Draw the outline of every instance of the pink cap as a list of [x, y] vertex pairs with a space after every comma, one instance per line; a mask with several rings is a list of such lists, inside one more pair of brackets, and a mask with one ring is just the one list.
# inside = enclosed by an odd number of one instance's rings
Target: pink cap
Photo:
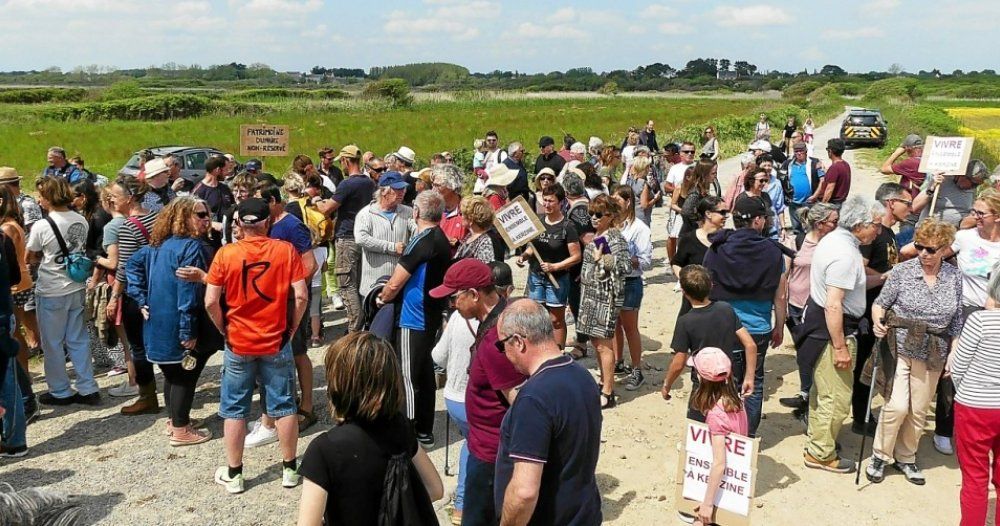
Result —
[[730, 378], [732, 365], [730, 359], [721, 349], [713, 347], [706, 347], [696, 353], [688, 359], [688, 365], [693, 366], [698, 373], [700, 377], [707, 381], [717, 382]]

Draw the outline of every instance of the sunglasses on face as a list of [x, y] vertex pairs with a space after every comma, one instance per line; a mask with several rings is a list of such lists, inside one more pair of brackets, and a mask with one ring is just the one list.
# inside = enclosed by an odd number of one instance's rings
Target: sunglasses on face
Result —
[[769, 182], [769, 179], [761, 178], [755, 178], [755, 182], [760, 183], [765, 183]]
[[506, 342], [512, 339], [512, 338], [519, 337], [519, 335], [515, 333], [507, 336], [507, 337], [497, 340], [495, 343], [497, 350], [501, 353], [505, 353], [505, 346]]
[[918, 253], [925, 251], [930, 255], [935, 255], [939, 248], [922, 245], [923, 244], [914, 243], [914, 247]]
[[199, 219], [208, 219], [210, 216], [209, 212], [201, 211], [195, 212], [195, 214]]
[[713, 210], [712, 212], [716, 213], [720, 215], [724, 218], [728, 216], [730, 212], [727, 210]]
[[369, 171], [371, 172], [378, 173], [382, 173], [386, 171], [386, 167], [373, 168], [375, 167], [369, 167]]
[[681, 152], [679, 153], [691, 155], [695, 153], [695, 151], [693, 150], [681, 150]]
[[602, 219], [605, 215], [601, 212], [593, 212], [589, 214], [591, 218], [598, 219]]

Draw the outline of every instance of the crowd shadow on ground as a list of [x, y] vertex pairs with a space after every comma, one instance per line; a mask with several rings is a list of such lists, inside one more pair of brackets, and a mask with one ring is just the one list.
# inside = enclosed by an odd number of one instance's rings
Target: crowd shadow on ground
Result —
[[[124, 494], [119, 492], [111, 492], [94, 495], [70, 494], [71, 502], [78, 506], [80, 511], [77, 519], [72, 525], [86, 525], [95, 524], [107, 517], [116, 506], [125, 500]], [[17, 490], [49, 486], [76, 475], [75, 471], [66, 469], [46, 470], [34, 468], [20, 468], [5, 474], [2, 480]]]
[[603, 521], [612, 521], [618, 519], [623, 511], [634, 501], [636, 494], [635, 490], [630, 490], [615, 499], [608, 496], [615, 492], [620, 485], [619, 479], [613, 476], [603, 473], [596, 473], [597, 482], [602, 501], [602, 505]]

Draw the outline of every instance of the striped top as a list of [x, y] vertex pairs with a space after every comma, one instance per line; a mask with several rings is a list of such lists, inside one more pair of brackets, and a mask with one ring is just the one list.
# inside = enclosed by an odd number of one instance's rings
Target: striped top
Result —
[[416, 228], [413, 218], [413, 209], [405, 205], [398, 205], [394, 213], [383, 212], [375, 202], [359, 210], [355, 218], [354, 229], [354, 240], [360, 250], [361, 273], [358, 290], [362, 300], [381, 277], [391, 275], [400, 255], [396, 251], [396, 243], [402, 243], [405, 247]]
[[1000, 310], [976, 311], [967, 319], [957, 348], [951, 361], [951, 372], [956, 391], [955, 400], [969, 407], [985, 409], [1000, 409]]
[[[116, 274], [116, 280], [123, 285], [127, 283], [125, 267], [128, 261], [140, 248], [149, 244], [149, 241], [140, 229], [133, 223], [131, 219], [126, 218], [119, 230], [118, 243], [119, 251], [118, 266]], [[158, 212], [153, 212], [137, 218], [145, 227], [148, 233], [152, 235], [153, 225], [158, 215]]]

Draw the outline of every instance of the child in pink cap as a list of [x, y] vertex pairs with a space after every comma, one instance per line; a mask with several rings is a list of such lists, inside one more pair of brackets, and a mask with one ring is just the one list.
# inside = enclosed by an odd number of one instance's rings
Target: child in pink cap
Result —
[[735, 385], [731, 378], [732, 366], [730, 359], [720, 348], [706, 347], [689, 358], [689, 365], [693, 366], [699, 376], [700, 382], [692, 397], [692, 407], [705, 414], [711, 438], [713, 453], [713, 460], [707, 485], [707, 490], [702, 503], [698, 508], [695, 524], [711, 525], [715, 509], [714, 504], [716, 493], [723, 477], [726, 464], [726, 437], [731, 433], [748, 435], [748, 421], [743, 402]]

